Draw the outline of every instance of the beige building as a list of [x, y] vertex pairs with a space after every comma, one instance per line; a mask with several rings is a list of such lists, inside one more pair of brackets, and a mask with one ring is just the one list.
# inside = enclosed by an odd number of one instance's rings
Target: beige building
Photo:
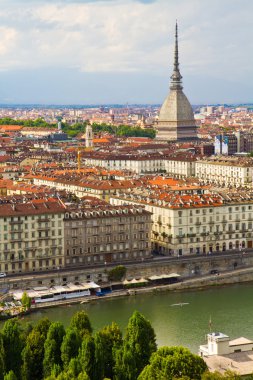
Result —
[[230, 340], [229, 336], [219, 332], [215, 333], [209, 333], [207, 336], [207, 344], [199, 346], [199, 355], [202, 356], [208, 367], [211, 372], [217, 371], [223, 373], [229, 370], [235, 372], [243, 377], [243, 378], [247, 376], [252, 374], [253, 364], [253, 341], [249, 339], [242, 337], [232, 340]]
[[131, 206], [100, 206], [96, 208], [70, 210], [65, 212], [64, 223], [65, 235], [65, 261], [66, 267], [71, 266], [101, 264], [114, 262], [121, 263], [125, 261], [145, 259], [151, 255], [150, 243], [151, 225], [151, 214], [144, 209], [143, 206]]
[[119, 155], [111, 154], [99, 154], [99, 153], [92, 156], [86, 156], [85, 160], [85, 164], [92, 167], [95, 166], [106, 168], [108, 170], [124, 170], [131, 171], [138, 174], [147, 173], [159, 173], [165, 171], [165, 157], [161, 154], [150, 154], [143, 155], [129, 154]]
[[29, 272], [56, 268], [60, 266], [64, 266], [64, 259], [63, 238], [64, 228], [63, 221], [65, 209], [61, 203], [57, 201], [48, 201], [32, 201], [25, 203], [16, 203], [18, 204], [4, 203], [0, 204], [0, 271], [8, 273]]
[[122, 189], [133, 188], [139, 186], [141, 182], [138, 180], [133, 179], [131, 180], [116, 180], [90, 179], [85, 177], [83, 178], [76, 178], [71, 177], [65, 178], [58, 177], [36, 176], [32, 176], [30, 177], [35, 185], [42, 186], [49, 186], [50, 188], [54, 188], [58, 190], [65, 190], [68, 192], [75, 194], [78, 198], [91, 195], [103, 200], [109, 201], [110, 197], [111, 196], [116, 193], [117, 190]]
[[196, 159], [193, 155], [187, 154], [189, 155], [177, 155], [166, 160], [165, 161], [165, 169], [166, 173], [168, 176], [172, 176], [174, 178], [185, 178], [194, 177], [195, 175], [195, 163]]
[[181, 195], [179, 187], [177, 192], [172, 192], [163, 195], [161, 200], [158, 194], [153, 191], [143, 189], [137, 192], [120, 193], [115, 197], [111, 198], [111, 203], [115, 205], [126, 204], [145, 205], [145, 208], [152, 213], [152, 233], [151, 238], [153, 251], [162, 253], [168, 255], [207, 254], [208, 252], [221, 251], [249, 248], [253, 248], [253, 192], [237, 193], [233, 192], [215, 193], [205, 193], [201, 190], [186, 194], [183, 190]]
[[231, 157], [221, 158], [206, 160], [199, 160], [195, 162], [195, 176], [200, 180], [207, 184], [212, 183], [221, 186], [231, 187], [252, 186], [253, 178], [253, 162], [251, 158], [243, 159], [245, 158], [240, 159]]

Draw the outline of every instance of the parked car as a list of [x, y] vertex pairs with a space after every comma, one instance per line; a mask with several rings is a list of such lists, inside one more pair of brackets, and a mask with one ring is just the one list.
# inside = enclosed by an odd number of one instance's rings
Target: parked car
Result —
[[2, 272], [0, 272], [0, 278], [6, 277], [6, 273]]
[[219, 274], [219, 271], [215, 269], [213, 270], [212, 271], [211, 269], [210, 274]]

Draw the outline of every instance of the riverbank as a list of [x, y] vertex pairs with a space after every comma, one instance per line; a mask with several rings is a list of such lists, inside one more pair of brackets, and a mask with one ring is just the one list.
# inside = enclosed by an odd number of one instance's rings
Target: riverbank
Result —
[[253, 282], [253, 267], [250, 268], [238, 269], [217, 274], [198, 276], [188, 278], [184, 278], [180, 281], [172, 284], [151, 286], [147, 286], [138, 288], [119, 290], [108, 293], [101, 297], [95, 296], [88, 296], [51, 302], [41, 303], [32, 305], [31, 311], [33, 311], [41, 309], [74, 304], [87, 303], [121, 297], [127, 297], [140, 294], [170, 291], [181, 291], [199, 289], [197, 290], [205, 289], [209, 287], [226, 285], [238, 283]]

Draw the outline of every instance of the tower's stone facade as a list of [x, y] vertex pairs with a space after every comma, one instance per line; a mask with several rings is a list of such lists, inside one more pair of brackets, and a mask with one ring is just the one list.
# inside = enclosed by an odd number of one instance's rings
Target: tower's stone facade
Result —
[[92, 127], [89, 123], [86, 127], [86, 139], [85, 144], [86, 142], [86, 148], [92, 148], [93, 146], [93, 134]]
[[176, 23], [175, 38], [175, 44], [174, 67], [171, 79], [170, 88], [170, 92], [161, 107], [157, 125], [157, 139], [162, 140], [192, 140], [197, 139], [197, 130], [191, 105], [183, 92], [182, 79], [179, 69], [178, 52], [178, 38], [177, 25]]

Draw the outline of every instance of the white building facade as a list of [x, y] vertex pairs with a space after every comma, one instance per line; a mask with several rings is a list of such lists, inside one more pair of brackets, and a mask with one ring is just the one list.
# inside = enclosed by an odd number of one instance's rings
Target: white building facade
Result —
[[121, 194], [119, 196], [111, 198], [111, 203], [118, 205], [127, 203], [132, 204], [143, 204], [148, 211], [152, 212], [152, 231], [151, 238], [153, 251], [168, 255], [206, 254], [210, 252], [221, 252], [223, 251], [253, 248], [253, 197], [250, 199], [245, 198], [234, 202], [225, 200], [223, 196], [210, 194], [210, 196], [203, 199], [203, 203], [199, 202], [194, 205], [194, 196], [187, 196], [189, 202], [176, 205], [167, 201], [137, 197], [130, 195], [125, 196]]

